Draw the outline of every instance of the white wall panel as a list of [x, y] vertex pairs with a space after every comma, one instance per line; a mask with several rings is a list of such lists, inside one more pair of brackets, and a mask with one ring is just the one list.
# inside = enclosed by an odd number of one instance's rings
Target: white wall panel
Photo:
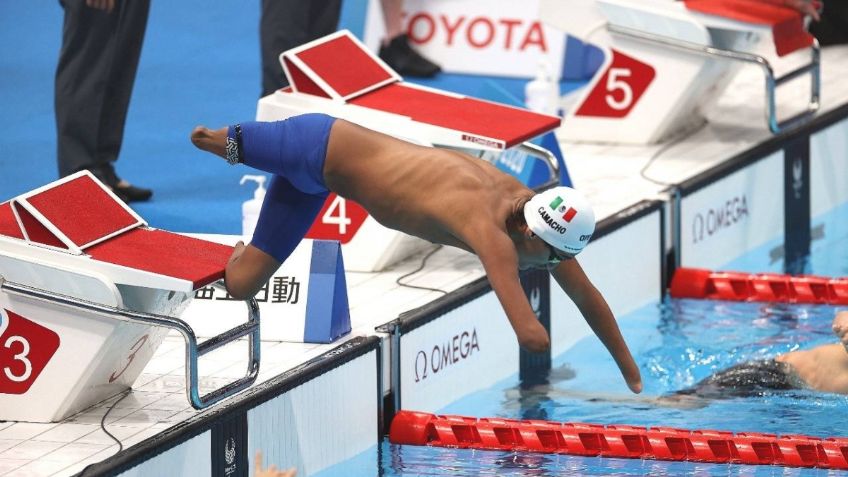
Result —
[[354, 456], [374, 446], [377, 442], [378, 431], [377, 400], [377, 374], [376, 351], [372, 351], [330, 371], [248, 411], [249, 452], [252, 476], [253, 456], [257, 450], [262, 450], [267, 463], [273, 463], [279, 468], [297, 467], [298, 475], [310, 475]]

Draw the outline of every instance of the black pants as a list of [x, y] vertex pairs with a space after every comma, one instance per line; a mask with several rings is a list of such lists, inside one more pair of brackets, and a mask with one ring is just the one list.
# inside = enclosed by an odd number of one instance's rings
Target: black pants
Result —
[[819, 41], [822, 46], [838, 44], [848, 43], [848, 2], [845, 0], [830, 0], [824, 2], [824, 8], [820, 22], [813, 22], [810, 27], [810, 31]]
[[111, 13], [87, 7], [84, 0], [59, 0], [64, 9], [63, 39], [55, 78], [55, 106], [57, 133], [57, 156], [60, 177], [88, 168], [102, 180], [110, 184], [114, 182], [114, 170], [112, 164], [118, 158], [123, 138], [124, 126], [145, 32], [150, 4], [149, 0], [122, 0], [115, 2], [115, 7]]
[[260, 23], [260, 39], [262, 66], [262, 96], [268, 95], [288, 84], [279, 60], [280, 53], [336, 31], [340, 14], [341, 0], [262, 0], [262, 7]]

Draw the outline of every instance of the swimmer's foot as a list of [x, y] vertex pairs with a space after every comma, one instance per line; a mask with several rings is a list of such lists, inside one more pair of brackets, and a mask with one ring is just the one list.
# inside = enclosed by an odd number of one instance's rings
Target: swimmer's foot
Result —
[[226, 144], [228, 128], [226, 127], [214, 130], [209, 129], [203, 126], [198, 126], [191, 132], [191, 141], [197, 148], [214, 154], [222, 158], [226, 159]]

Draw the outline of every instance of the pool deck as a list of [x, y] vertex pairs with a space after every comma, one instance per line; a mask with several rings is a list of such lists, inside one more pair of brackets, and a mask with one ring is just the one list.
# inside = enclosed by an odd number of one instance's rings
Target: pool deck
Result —
[[[648, 146], [622, 146], [561, 143], [574, 185], [588, 195], [595, 206], [598, 221], [645, 199], [667, 198], [669, 186], [681, 183], [750, 149], [772, 137], [765, 127], [761, 72], [754, 67], [741, 72], [709, 115], [709, 122], [694, 133], [670, 143]], [[60, 423], [45, 424], [0, 422], [0, 475], [74, 475], [90, 464], [103, 461], [117, 452], [118, 446], [100, 428], [101, 417], [114, 406], [104, 424], [128, 448], [203, 412], [192, 409], [185, 396], [183, 339], [173, 334], [162, 344], [127, 397], [114, 404], [118, 397], [108, 399]], [[295, 368], [355, 337], [381, 335], [374, 330], [404, 313], [431, 302], [443, 293], [399, 286], [396, 279], [417, 269], [424, 253], [414, 256], [381, 273], [346, 272], [353, 332], [337, 342], [325, 345], [271, 342], [262, 342], [262, 365], [256, 385]], [[406, 280], [411, 284], [450, 292], [485, 276], [480, 262], [471, 254], [453, 248], [441, 248], [430, 257], [424, 269]], [[822, 50], [822, 114], [848, 103], [848, 47], [834, 47]], [[201, 359], [201, 388], [218, 385], [244, 374], [244, 346], [221, 348]], [[796, 88], [793, 93], [779, 99], [779, 107], [797, 110], [804, 105], [806, 88]]]

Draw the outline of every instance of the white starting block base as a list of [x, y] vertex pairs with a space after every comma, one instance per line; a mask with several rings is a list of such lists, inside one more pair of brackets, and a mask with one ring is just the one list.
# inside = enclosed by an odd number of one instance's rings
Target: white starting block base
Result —
[[[0, 422], [0, 475], [12, 470], [39, 476], [69, 476], [80, 472], [85, 466], [106, 460], [118, 451], [118, 445], [99, 427], [102, 417], [118, 398], [112, 397], [58, 423]], [[400, 314], [428, 303], [443, 295], [437, 292], [401, 287], [395, 283], [398, 278], [418, 268], [422, 255], [418, 254], [382, 273], [347, 273], [353, 331], [332, 344], [321, 344], [262, 341], [261, 346], [262, 364], [254, 387], [295, 368], [357, 336], [374, 335], [374, 328], [395, 319]], [[122, 441], [125, 449], [205, 412], [215, 412], [215, 407], [203, 412], [193, 409], [185, 399], [184, 345], [181, 337], [175, 333], [167, 336], [134, 384], [132, 392], [111, 410], [106, 420], [107, 429]], [[410, 284], [440, 289], [451, 292], [485, 275], [476, 257], [464, 251], [445, 247], [431, 256], [424, 271], [404, 280]], [[246, 362], [246, 342], [243, 338], [240, 343], [218, 349], [200, 358], [200, 392], [206, 392], [243, 375]]]
[[[560, 145], [566, 158], [573, 183], [587, 195], [600, 218], [621, 210], [621, 204], [637, 197], [651, 199], [660, 197], [670, 184], [680, 183], [773, 136], [763, 125], [762, 75], [756, 68], [744, 68], [735, 78], [717, 104], [707, 112], [706, 124], [697, 130], [676, 140], [673, 144], [637, 145], [625, 145], [574, 143], [566, 141], [560, 134]], [[848, 47], [826, 47], [822, 51], [822, 80], [823, 102], [818, 114], [824, 114], [843, 103], [848, 96], [848, 83], [844, 79], [844, 65], [848, 65]], [[792, 108], [806, 102], [808, 91], [801, 84], [799, 88], [787, 88], [786, 95], [778, 95], [778, 107]], [[639, 172], [651, 161], [644, 175], [658, 182], [648, 181]]]

